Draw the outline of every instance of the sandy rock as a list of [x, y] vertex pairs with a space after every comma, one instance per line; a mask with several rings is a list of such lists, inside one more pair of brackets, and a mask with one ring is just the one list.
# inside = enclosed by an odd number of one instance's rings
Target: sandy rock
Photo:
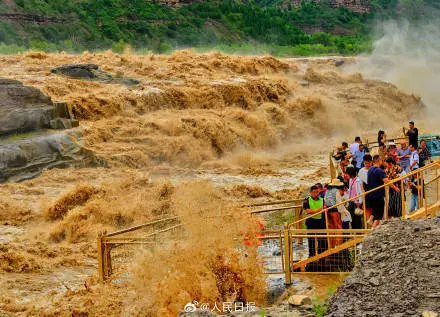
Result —
[[311, 299], [309, 296], [301, 295], [291, 295], [293, 296], [289, 297], [288, 302], [290, 305], [298, 306], [311, 305], [312, 303]]
[[436, 313], [432, 311], [423, 311], [422, 313], [422, 317], [438, 317], [438, 313]]

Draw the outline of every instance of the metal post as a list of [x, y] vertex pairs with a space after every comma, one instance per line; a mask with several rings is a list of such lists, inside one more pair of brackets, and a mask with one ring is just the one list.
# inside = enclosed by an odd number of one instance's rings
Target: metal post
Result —
[[279, 237], [280, 249], [281, 260], [282, 268], [283, 273], [284, 272], [285, 264], [284, 266], [283, 256], [284, 252], [283, 251], [282, 238], [282, 234], [280, 229], [279, 233]]
[[331, 248], [330, 245], [330, 240], [328, 230], [329, 229], [328, 226], [328, 215], [327, 211], [324, 212], [325, 218], [325, 226], [326, 224], [325, 228], [327, 232], [326, 231], [327, 239], [327, 249], [329, 250]]
[[331, 179], [335, 179], [336, 177], [336, 170], [334, 166], [332, 156], [333, 158], [333, 154], [334, 153], [330, 152], [329, 157], [329, 161], [330, 175]]
[[[300, 220], [301, 216], [301, 214], [302, 208], [295, 208], [295, 221], [296, 221]], [[303, 225], [299, 222], [295, 225], [296, 227], [296, 229], [301, 229], [301, 225]], [[298, 238], [298, 244], [302, 244], [303, 243], [303, 239], [302, 238]]]
[[418, 206], [416, 206], [416, 210], [420, 208], [421, 206], [421, 192], [420, 183], [421, 185], [420, 180], [420, 173], [418, 173], [420, 172], [416, 173], [417, 185], [418, 203]]
[[366, 196], [364, 193], [363, 200], [363, 211], [364, 229], [367, 229], [367, 215], [366, 200]]
[[111, 251], [111, 246], [107, 244], [104, 241], [103, 245], [104, 257], [105, 268], [104, 275], [104, 279], [105, 279], [109, 278], [112, 274], [112, 270]]
[[104, 274], [105, 270], [103, 258], [103, 250], [102, 233], [99, 233], [98, 237], [97, 238], [97, 242], [98, 262], [98, 270], [99, 280], [100, 282], [104, 282], [104, 278], [105, 276]]
[[384, 219], [388, 219], [389, 202], [389, 186], [385, 186], [385, 206], [384, 215]]
[[436, 185], [436, 201], [440, 200], [439, 199], [439, 187], [438, 172], [438, 165], [436, 165], [435, 169]]
[[420, 184], [419, 182], [420, 190], [420, 197], [421, 199], [419, 201], [419, 208], [421, 208], [425, 206], [426, 200], [424, 186], [424, 171], [420, 172]]
[[401, 197], [402, 213], [402, 218], [405, 218], [406, 216], [406, 208], [405, 193], [404, 186], [404, 182], [402, 179], [400, 188], [401, 190]]
[[285, 284], [290, 286], [291, 282], [291, 274], [290, 267], [291, 269], [290, 263], [291, 245], [290, 240], [289, 229], [287, 223], [284, 223], [284, 257], [285, 265], [284, 263], [285, 271]]

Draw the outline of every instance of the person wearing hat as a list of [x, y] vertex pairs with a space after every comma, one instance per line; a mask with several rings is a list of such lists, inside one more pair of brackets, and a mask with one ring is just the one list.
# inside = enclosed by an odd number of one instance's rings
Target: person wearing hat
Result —
[[408, 136], [409, 140], [409, 144], [414, 146], [414, 148], [418, 149], [418, 130], [415, 126], [414, 122], [410, 120], [409, 125], [409, 129], [406, 133], [405, 135]]
[[[303, 209], [309, 216], [313, 215], [312, 217], [307, 219], [306, 222], [307, 229], [325, 229], [325, 223], [324, 218], [323, 211], [325, 207], [324, 202], [324, 198], [320, 197], [320, 189], [314, 184], [310, 189], [310, 195], [304, 199], [303, 204]], [[324, 252], [326, 248], [326, 239], [318, 239], [318, 247], [316, 250], [315, 243], [315, 238], [308, 238], [309, 257], [312, 257], [319, 253]]]
[[396, 163], [398, 159], [397, 158], [398, 155], [397, 154], [398, 150], [393, 140], [391, 140], [388, 144], [387, 157], [391, 157]]
[[[343, 188], [345, 185], [340, 179], [336, 178], [337, 179], [332, 179], [330, 183], [328, 184], [326, 193], [324, 198], [325, 204], [328, 209], [327, 214], [328, 225], [328, 229], [342, 229], [342, 222], [341, 215], [336, 207], [332, 207], [337, 204], [337, 195], [339, 191], [339, 188]], [[342, 238], [333, 238], [329, 240], [329, 247], [332, 248], [342, 243]]]

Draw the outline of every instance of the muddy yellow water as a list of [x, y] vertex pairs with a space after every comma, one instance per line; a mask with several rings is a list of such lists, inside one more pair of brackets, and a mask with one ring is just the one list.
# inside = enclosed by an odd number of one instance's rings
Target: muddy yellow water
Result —
[[[248, 203], [302, 197], [312, 183], [328, 181], [327, 164], [329, 151], [343, 140], [350, 142], [354, 135], [374, 137], [378, 127], [386, 127], [389, 134], [397, 133], [410, 115], [423, 112], [423, 104], [419, 97], [401, 91], [391, 84], [363, 78], [359, 73], [341, 73], [329, 59], [278, 60], [272, 57], [229, 56], [216, 53], [196, 54], [191, 51], [180, 51], [170, 55], [120, 55], [109, 52], [81, 55], [30, 53], [17, 56], [0, 56], [1, 75], [39, 88], [55, 100], [66, 100], [72, 105], [84, 135], [85, 144], [105, 164], [98, 168], [48, 170], [34, 180], [0, 185], [0, 286], [7, 291], [0, 292], [0, 313], [17, 316], [88, 314], [98, 316], [135, 316], [141, 314], [152, 316], [174, 316], [189, 302], [253, 301], [260, 305], [264, 304], [267, 289], [266, 277], [262, 272], [257, 248], [251, 246], [246, 254], [236, 245], [247, 236], [252, 236], [259, 228], [254, 219], [236, 207]], [[97, 281], [96, 238], [99, 232], [109, 232], [155, 219], [178, 215], [185, 225], [185, 238], [157, 245], [122, 261], [131, 279], [102, 285]], [[142, 83], [129, 87], [60, 77], [50, 72], [52, 67], [74, 63], [95, 63], [104, 71], [138, 79]], [[292, 290], [323, 298], [341, 280], [332, 275], [295, 277]]]

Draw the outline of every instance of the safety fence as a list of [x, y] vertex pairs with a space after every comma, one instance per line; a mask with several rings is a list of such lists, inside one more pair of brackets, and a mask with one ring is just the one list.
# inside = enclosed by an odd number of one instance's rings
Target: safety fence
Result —
[[258, 216], [260, 219], [264, 220], [266, 228], [273, 228], [282, 227], [286, 221], [289, 223], [302, 218], [302, 199], [294, 199], [292, 200], [287, 200], [271, 202], [267, 202], [259, 203], [243, 206], [241, 207], [247, 209], [250, 214], [254, 216]]
[[[264, 235], [260, 238], [262, 242], [260, 253], [262, 256], [264, 273], [269, 274], [285, 274], [286, 283], [290, 284], [292, 273], [346, 273], [350, 272], [355, 264], [361, 249], [359, 246], [363, 238], [370, 230], [341, 229], [327, 230], [289, 229], [287, 224], [283, 230], [265, 230]], [[264, 249], [271, 251], [275, 252], [268, 252]]]
[[[362, 204], [362, 213], [360, 217], [361, 228], [347, 229], [332, 228], [328, 208], [312, 215], [304, 215], [302, 206], [297, 203], [303, 200], [287, 200], [289, 201], [267, 202], [245, 206], [245, 208], [250, 208], [249, 213], [255, 215], [268, 215], [275, 212], [290, 213], [293, 221], [285, 222], [280, 230], [264, 230], [258, 235], [258, 239], [262, 241], [261, 250], [266, 248], [266, 252], [261, 252], [264, 270], [267, 274], [281, 273], [285, 274], [285, 284], [291, 284], [291, 274], [316, 272], [323, 273], [334, 273], [349, 272], [355, 264], [361, 251], [361, 243], [364, 236], [370, 231], [368, 221], [369, 214], [366, 204]], [[156, 220], [148, 223], [107, 234], [100, 234], [97, 241], [98, 247], [98, 257], [99, 277], [101, 281], [117, 277], [123, 278], [127, 271], [128, 259], [132, 259], [137, 252], [142, 249], [154, 249], [157, 244], [162, 245], [183, 237], [185, 227], [178, 216]], [[378, 190], [385, 190], [385, 200], [384, 219], [390, 218], [390, 191], [395, 190], [400, 198], [400, 217], [414, 219], [434, 215], [440, 210], [439, 189], [439, 174], [440, 162], [434, 162], [379, 187], [332, 206], [331, 209], [347, 204], [361, 197], [364, 202], [366, 195]], [[321, 215], [324, 225], [322, 229], [307, 229], [307, 219]], [[416, 200], [416, 204], [410, 204]]]
[[183, 229], [183, 225], [180, 221], [179, 217], [175, 216], [157, 220], [137, 226], [106, 234], [101, 232], [97, 239], [98, 261], [98, 273], [100, 281], [104, 281], [115, 277], [123, 278], [127, 271], [127, 267], [136, 254], [145, 249], [153, 249], [156, 245], [171, 241], [176, 239]]
[[[276, 241], [281, 251], [278, 255], [278, 270], [273, 270], [273, 264], [269, 273], [284, 273], [286, 285], [291, 283], [291, 275], [295, 273], [320, 272], [333, 273], [349, 272], [354, 266], [361, 251], [361, 243], [365, 235], [371, 230], [367, 221], [369, 216], [366, 205], [362, 206], [363, 214], [359, 215], [362, 228], [352, 229], [340, 229], [332, 228], [329, 219], [329, 210], [356, 201], [359, 197], [365, 202], [366, 195], [378, 190], [385, 190], [385, 196], [384, 219], [388, 219], [390, 215], [390, 190], [400, 189], [397, 193], [400, 198], [401, 214], [393, 216], [413, 219], [435, 215], [440, 211], [439, 190], [439, 173], [440, 163], [436, 162], [416, 170], [379, 187], [361, 194], [317, 213], [311, 214], [284, 226], [284, 230], [276, 231], [265, 231], [262, 239]], [[321, 214], [324, 227], [320, 229], [297, 229], [304, 225], [308, 219], [315, 218]], [[411, 201], [417, 197], [418, 204], [412, 205]], [[269, 263], [266, 258], [265, 265], [275, 263], [274, 258]], [[419, 184], [419, 186], [414, 186], [410, 184]]]
[[[296, 228], [307, 220], [320, 215], [325, 219], [325, 228], [330, 230], [329, 223], [329, 215], [328, 211], [336, 209], [341, 206], [345, 206], [352, 202], [356, 202], [360, 197], [364, 203], [367, 195], [379, 190], [385, 190], [384, 220], [393, 217], [399, 217], [408, 218], [423, 217], [427, 215], [433, 215], [440, 209], [439, 202], [439, 174], [440, 162], [434, 162], [424, 167], [420, 168], [394, 179], [387, 183], [374, 189], [364, 192], [345, 201], [336, 204], [319, 212], [307, 216], [288, 225], [289, 228]], [[390, 215], [390, 194], [392, 191], [396, 192], [400, 203], [400, 208], [392, 207], [397, 210], [396, 214]], [[363, 228], [368, 228], [368, 219], [370, 214], [367, 209], [367, 204], [363, 203], [361, 207], [363, 212], [359, 216]], [[411, 208], [411, 199], [417, 200], [416, 208]]]

